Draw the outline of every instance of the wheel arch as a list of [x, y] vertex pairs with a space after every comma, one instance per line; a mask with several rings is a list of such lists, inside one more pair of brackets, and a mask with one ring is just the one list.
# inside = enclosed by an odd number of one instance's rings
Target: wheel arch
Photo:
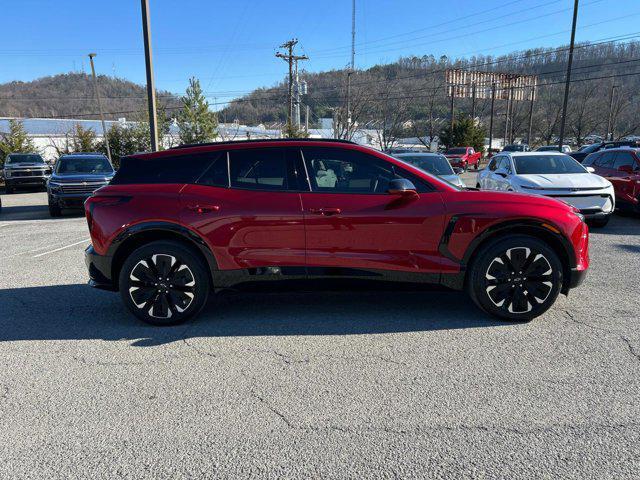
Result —
[[546, 222], [531, 220], [515, 220], [501, 223], [488, 228], [475, 237], [467, 249], [461, 263], [466, 266], [464, 284], [466, 285], [469, 270], [474, 260], [474, 254], [486, 245], [502, 238], [516, 234], [532, 236], [541, 240], [548, 244], [559, 257], [563, 266], [563, 283], [561, 293], [567, 293], [571, 278], [571, 271], [576, 265], [575, 255], [571, 244], [560, 232], [558, 228]]
[[212, 251], [202, 237], [186, 227], [169, 222], [152, 222], [134, 225], [121, 232], [111, 244], [108, 254], [112, 257], [111, 268], [111, 276], [113, 285], [117, 290], [120, 271], [122, 266], [130, 254], [139, 247], [152, 242], [166, 240], [181, 244], [188, 248], [202, 260], [207, 267], [210, 282], [213, 286], [213, 272], [217, 270], [218, 266]]

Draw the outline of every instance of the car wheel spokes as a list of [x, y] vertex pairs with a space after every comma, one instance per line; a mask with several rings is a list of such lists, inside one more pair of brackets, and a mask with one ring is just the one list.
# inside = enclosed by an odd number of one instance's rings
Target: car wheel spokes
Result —
[[527, 247], [515, 247], [509, 249], [492, 260], [485, 274], [485, 289], [488, 297], [494, 305], [511, 313], [527, 313], [534, 309], [536, 305], [544, 303], [553, 289], [553, 270], [548, 260], [543, 254], [534, 251]]
[[131, 299], [138, 309], [143, 310], [153, 317], [167, 319], [178, 313], [184, 312], [191, 304], [195, 296], [196, 284], [194, 275], [190, 268], [174, 256], [165, 254], [155, 254], [150, 257], [140, 260], [131, 271], [129, 278], [129, 292]]

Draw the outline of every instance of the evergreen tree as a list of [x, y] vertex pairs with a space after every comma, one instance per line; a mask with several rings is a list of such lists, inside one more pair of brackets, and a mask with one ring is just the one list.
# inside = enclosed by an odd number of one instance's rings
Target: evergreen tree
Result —
[[478, 126], [472, 118], [460, 115], [454, 123], [453, 132], [450, 125], [444, 128], [440, 134], [440, 142], [450, 148], [460, 146], [471, 146], [478, 152], [482, 152], [484, 148], [485, 131], [482, 127]]
[[[148, 123], [140, 122], [129, 125], [121, 125], [116, 123], [108, 130], [107, 135], [111, 152], [112, 160], [115, 168], [119, 168], [121, 158], [125, 156], [150, 150], [150, 141]], [[103, 139], [97, 145], [97, 150], [103, 152], [106, 156], [106, 145]]]
[[282, 131], [282, 136], [285, 138], [307, 138], [309, 134], [302, 129], [300, 129], [295, 125], [288, 121]]
[[21, 121], [11, 119], [9, 122], [9, 132], [7, 133], [0, 134], [0, 166], [4, 166], [4, 161], [6, 156], [11, 153], [39, 153], [32, 140], [27, 134]]
[[191, 78], [185, 96], [181, 98], [183, 106], [177, 118], [180, 141], [185, 144], [194, 143], [201, 143], [213, 141], [217, 136], [217, 128], [218, 124], [216, 112], [209, 110], [209, 105], [202, 91], [199, 80]]

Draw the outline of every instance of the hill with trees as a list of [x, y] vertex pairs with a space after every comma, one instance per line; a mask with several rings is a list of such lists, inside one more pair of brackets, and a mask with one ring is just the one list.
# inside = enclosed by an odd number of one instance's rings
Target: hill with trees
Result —
[[[42, 78], [27, 82], [14, 81], [0, 85], [0, 116], [9, 117], [50, 118], [99, 118], [92, 77], [83, 73], [66, 73]], [[122, 116], [132, 120], [144, 120], [147, 115], [147, 103], [145, 87], [121, 78], [99, 75], [98, 80], [104, 109], [107, 119], [116, 119]], [[158, 92], [159, 103], [169, 108], [180, 106], [179, 98], [166, 91]]]

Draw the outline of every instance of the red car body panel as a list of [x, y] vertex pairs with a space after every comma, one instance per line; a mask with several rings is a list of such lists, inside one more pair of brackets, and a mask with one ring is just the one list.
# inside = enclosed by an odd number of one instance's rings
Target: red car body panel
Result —
[[[189, 184], [113, 185], [105, 186], [86, 201], [85, 208], [95, 254], [113, 260], [121, 243], [142, 228], [154, 229], [174, 226], [186, 232], [214, 257], [217, 271], [232, 271], [277, 266], [306, 267], [329, 267], [434, 274], [438, 278], [451, 274], [462, 275], [473, 251], [483, 239], [504, 227], [535, 228], [557, 239], [566, 248], [572, 271], [584, 271], [589, 265], [587, 227], [567, 204], [545, 197], [498, 192], [461, 190], [401, 161], [377, 151], [354, 144], [289, 140], [285, 141], [204, 145], [135, 156], [141, 159], [242, 148], [299, 147], [329, 147], [357, 150], [382, 159], [420, 178], [434, 189], [414, 196], [383, 194], [361, 194], [263, 191]], [[118, 279], [110, 277], [111, 269], [118, 270], [110, 265], [100, 274], [114, 286]]]
[[614, 188], [616, 199], [616, 205], [624, 207], [625, 205], [637, 210], [640, 209], [640, 154], [638, 150], [632, 149], [624, 149], [622, 150], [606, 150], [599, 152], [601, 153], [626, 155], [632, 157], [634, 164], [628, 168], [623, 169], [615, 168], [608, 168], [592, 163], [588, 165], [594, 169], [595, 173], [605, 178], [611, 182]]

